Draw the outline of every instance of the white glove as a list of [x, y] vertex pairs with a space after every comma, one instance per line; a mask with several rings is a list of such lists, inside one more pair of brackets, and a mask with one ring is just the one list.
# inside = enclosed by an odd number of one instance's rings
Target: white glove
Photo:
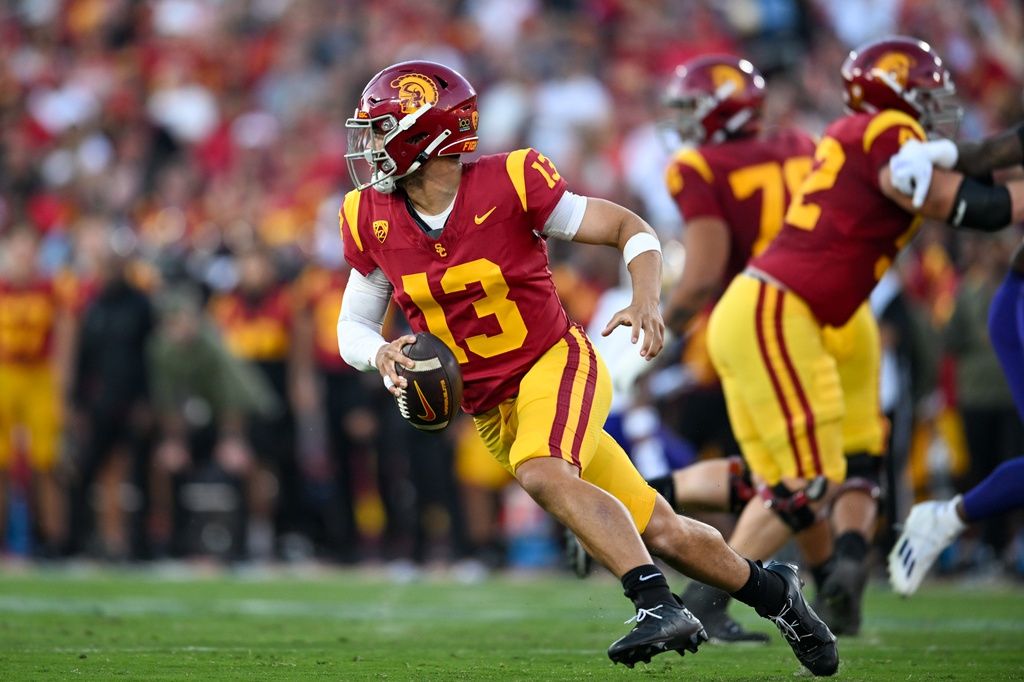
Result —
[[912, 139], [906, 142], [890, 160], [889, 166], [893, 184], [900, 192], [912, 197], [912, 203], [915, 208], [921, 208], [927, 196], [934, 167], [952, 170], [958, 159], [958, 151], [955, 143], [946, 139], [924, 142]]
[[956, 145], [953, 141], [946, 139], [939, 139], [922, 143], [911, 140], [917, 144], [925, 155], [930, 159], [934, 166], [944, 169], [949, 170], [953, 169], [956, 165], [958, 160], [958, 149]]
[[910, 140], [902, 146], [898, 153], [890, 158], [889, 165], [892, 184], [899, 192], [912, 197], [912, 203], [915, 209], [921, 208], [928, 193], [933, 172], [932, 162], [922, 150], [923, 144], [915, 140]]

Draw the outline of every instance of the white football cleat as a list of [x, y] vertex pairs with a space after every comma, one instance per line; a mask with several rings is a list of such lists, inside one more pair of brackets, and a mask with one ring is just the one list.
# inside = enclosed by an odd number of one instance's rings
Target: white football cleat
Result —
[[940, 553], [962, 533], [966, 526], [955, 511], [960, 496], [948, 501], [927, 501], [913, 506], [900, 535], [888, 557], [890, 583], [895, 592], [904, 596], [910, 596], [916, 591]]

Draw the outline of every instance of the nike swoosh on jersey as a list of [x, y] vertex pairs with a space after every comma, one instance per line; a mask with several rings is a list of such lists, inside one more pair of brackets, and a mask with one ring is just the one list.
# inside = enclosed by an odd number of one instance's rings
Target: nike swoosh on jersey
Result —
[[474, 221], [476, 225], [479, 225], [486, 221], [491, 214], [496, 209], [496, 205], [489, 210], [481, 216], [479, 215], [474, 215]]
[[422, 406], [424, 410], [424, 414], [416, 416], [419, 418], [428, 421], [434, 421], [437, 417], [436, 413], [427, 401], [417, 382], [414, 379], [413, 383], [420, 400]]

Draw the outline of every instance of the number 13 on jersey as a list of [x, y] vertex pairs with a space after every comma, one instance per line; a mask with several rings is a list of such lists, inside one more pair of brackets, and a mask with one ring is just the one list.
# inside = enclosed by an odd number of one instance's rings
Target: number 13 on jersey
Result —
[[499, 324], [501, 331], [495, 335], [479, 334], [466, 337], [460, 341], [455, 338], [449, 326], [444, 310], [434, 297], [426, 273], [422, 272], [402, 276], [403, 289], [422, 313], [430, 331], [448, 345], [460, 364], [468, 362], [468, 355], [463, 347], [482, 357], [492, 357], [520, 348], [526, 340], [528, 332], [525, 322], [515, 302], [508, 298], [509, 287], [499, 266], [488, 259], [482, 258], [448, 267], [440, 279], [440, 287], [447, 295], [466, 290], [469, 284], [479, 283], [484, 295], [472, 302], [477, 317], [484, 318], [493, 315]]

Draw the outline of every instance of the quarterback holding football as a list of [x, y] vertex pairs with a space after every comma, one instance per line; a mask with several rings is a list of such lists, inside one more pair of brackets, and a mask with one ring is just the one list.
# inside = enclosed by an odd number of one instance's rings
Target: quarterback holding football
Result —
[[408, 374], [417, 361], [402, 352], [416, 337], [404, 336], [389, 342], [381, 336], [381, 322], [392, 297], [416, 333], [429, 332], [442, 341], [458, 361], [463, 385], [462, 403], [491, 453], [541, 506], [574, 532], [591, 554], [619, 578], [635, 607], [634, 628], [610, 646], [609, 657], [630, 667], [664, 651], [691, 652], [707, 637], [703, 627], [670, 591], [665, 576], [653, 563], [652, 552], [682, 572], [728, 592], [776, 624], [799, 659], [813, 674], [832, 675], [839, 666], [834, 636], [805, 602], [794, 566], [775, 562], [762, 566], [735, 553], [712, 527], [680, 516], [641, 477], [623, 451], [602, 428], [610, 406], [611, 384], [608, 371], [581, 327], [570, 321], [556, 294], [549, 269], [546, 238], [612, 246], [621, 251], [632, 281], [632, 303], [610, 319], [603, 333], [628, 325], [643, 357], [654, 358], [662, 348], [664, 327], [658, 307], [661, 278], [661, 248], [653, 229], [629, 210], [610, 202], [573, 194], [549, 158], [529, 148], [463, 162], [459, 156], [477, 148], [477, 93], [463, 76], [440, 64], [418, 61], [391, 65], [370, 79], [349, 121], [349, 173], [357, 188], [345, 197], [339, 216], [345, 257], [354, 270], [344, 294], [338, 327], [340, 353], [354, 367], [383, 374], [397, 398], [410, 389]]

